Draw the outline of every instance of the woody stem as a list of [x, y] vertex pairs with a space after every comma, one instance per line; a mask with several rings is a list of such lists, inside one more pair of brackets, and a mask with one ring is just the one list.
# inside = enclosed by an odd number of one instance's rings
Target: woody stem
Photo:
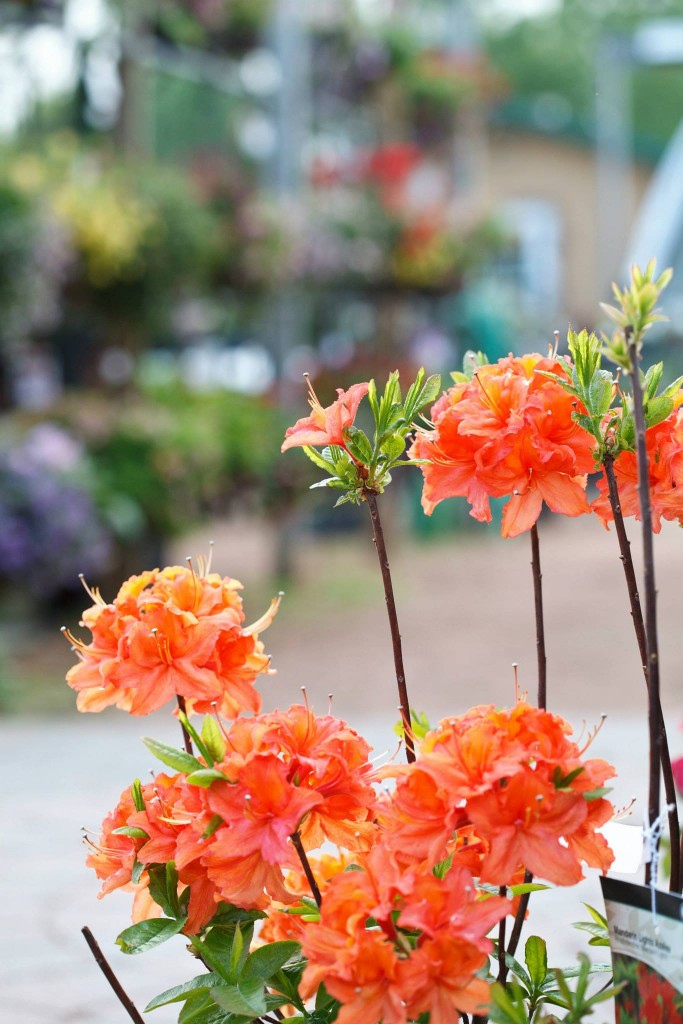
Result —
[[[529, 892], [520, 895], [520, 900], [510, 936], [507, 952], [510, 956], [514, 956], [520, 939], [523, 925], [525, 919], [530, 896]], [[533, 874], [526, 869], [524, 877], [524, 884], [531, 884], [533, 880]]]
[[535, 523], [531, 528], [532, 568], [534, 595], [536, 635], [538, 690], [537, 701], [538, 707], [545, 709], [547, 705], [547, 679], [542, 587], [542, 576], [540, 558], [540, 549], [537, 525]]
[[89, 928], [85, 926], [81, 930], [96, 962], [134, 1024], [145, 1024], [143, 1017], [125, 991], [105, 957], [100, 947]]
[[[614, 466], [614, 457], [609, 453], [604, 456], [603, 463], [611, 508], [620, 550], [620, 556], [626, 581], [633, 624], [641, 660], [646, 685], [649, 690], [646, 634], [632, 554], [624, 523]], [[676, 789], [671, 764], [667, 733], [660, 699], [658, 702], [658, 712], [660, 739], [661, 764], [668, 810], [671, 849], [670, 891], [681, 893], [681, 860], [682, 856], [680, 826], [677, 808]]]
[[[499, 968], [497, 981], [504, 985], [507, 977], [506, 952], [506, 918], [504, 917], [499, 921], [498, 940], [498, 962]], [[499, 887], [499, 895], [504, 898], [508, 895], [506, 886]]]
[[306, 853], [303, 847], [299, 831], [294, 831], [290, 837], [293, 845], [300, 859], [304, 873], [308, 882], [313, 896], [317, 906], [320, 908], [322, 904], [322, 897], [316, 880]]
[[[181, 726], [185, 750], [189, 755], [194, 756], [194, 752], [191, 737], [184, 724], [181, 721]], [[177, 701], [178, 707], [182, 714], [186, 716], [186, 705], [185, 698], [178, 694], [177, 697]]]
[[[649, 766], [648, 827], [652, 829], [660, 814], [661, 713], [656, 604], [656, 593], [648, 460], [646, 448], [646, 429], [637, 345], [633, 331], [627, 327], [625, 331], [632, 372], [633, 404], [637, 454], [638, 486], [643, 545], [643, 576], [645, 599], [645, 631], [648, 685]], [[657, 851], [657, 836], [650, 832], [650, 857], [655, 858]], [[652, 859], [646, 863], [645, 882], [649, 885], [652, 875]]]
[[409, 764], [415, 761], [415, 751], [410, 708], [404, 670], [401, 640], [390, 569], [377, 501], [377, 495], [367, 488], [363, 493], [370, 512], [373, 530], [374, 541], [380, 565], [391, 632], [395, 669], [405, 741], [406, 758]]

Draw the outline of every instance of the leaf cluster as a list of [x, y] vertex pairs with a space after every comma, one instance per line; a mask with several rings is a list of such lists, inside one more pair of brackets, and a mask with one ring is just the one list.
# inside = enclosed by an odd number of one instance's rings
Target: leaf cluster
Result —
[[671, 268], [665, 270], [655, 279], [655, 260], [651, 259], [644, 270], [635, 265], [631, 268], [631, 284], [623, 289], [612, 283], [613, 292], [619, 306], [601, 303], [602, 310], [618, 326], [611, 338], [604, 337], [604, 351], [609, 358], [628, 373], [634, 373], [633, 359], [628, 347], [630, 343], [634, 345], [636, 354], [640, 354], [644, 334], [656, 323], [668, 320], [657, 308], [657, 303], [663, 290], [670, 282], [673, 272]]
[[329, 475], [325, 478], [312, 487], [328, 487], [342, 492], [334, 507], [349, 502], [359, 504], [368, 493], [380, 494], [391, 481], [391, 472], [397, 466], [417, 464], [404, 456], [408, 437], [414, 429], [417, 417], [424, 408], [434, 402], [440, 391], [440, 377], [437, 373], [425, 379], [425, 369], [421, 369], [403, 398], [401, 390], [398, 370], [390, 374], [383, 393], [379, 396], [374, 379], [369, 382], [368, 399], [375, 425], [372, 441], [363, 430], [354, 425], [343, 430], [344, 446], [329, 446], [319, 452], [310, 447], [304, 447], [305, 453], [314, 464]]
[[[619, 988], [609, 983], [590, 996], [588, 990], [591, 974], [611, 972], [611, 964], [592, 963], [581, 953], [577, 967], [549, 968], [546, 943], [541, 937], [533, 935], [526, 941], [524, 966], [508, 953], [505, 959], [513, 978], [504, 985], [497, 981], [492, 987], [492, 1004], [489, 1018], [496, 1024], [540, 1024], [561, 1021], [565, 1024], [576, 1024], [592, 1014], [593, 1007], [613, 997]], [[544, 1012], [547, 1005], [567, 1011], [562, 1017]], [[574, 988], [567, 983], [570, 979], [576, 979]]]

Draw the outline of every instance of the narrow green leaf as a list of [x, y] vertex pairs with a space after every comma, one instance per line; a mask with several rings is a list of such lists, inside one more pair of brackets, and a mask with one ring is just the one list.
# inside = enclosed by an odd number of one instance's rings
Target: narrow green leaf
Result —
[[223, 823], [223, 820], [220, 815], [214, 814], [210, 820], [205, 830], [202, 834], [201, 838], [206, 839], [211, 837]]
[[157, 918], [139, 922], [127, 928], [119, 934], [116, 941], [123, 953], [134, 955], [139, 954], [168, 940], [182, 929], [185, 920], [170, 920], [163, 918]]
[[612, 787], [598, 787], [594, 789], [583, 793], [585, 799], [590, 802], [604, 797], [612, 791]]
[[545, 942], [540, 936], [532, 935], [528, 939], [525, 945], [525, 961], [534, 989], [538, 990], [545, 980], [548, 968], [547, 957], [547, 947]]
[[300, 952], [300, 945], [293, 941], [281, 941], [267, 944], [253, 951], [246, 959], [241, 977], [251, 981], [266, 981], [279, 970], [295, 955]]
[[181, 917], [177, 891], [178, 887], [178, 877], [174, 862], [170, 861], [166, 864], [153, 865], [149, 866], [149, 890], [153, 900], [164, 912], [170, 918], [177, 918]]
[[508, 887], [508, 892], [514, 897], [538, 891], [548, 890], [551, 886], [541, 883], [521, 883]]
[[531, 995], [534, 987], [530, 975], [520, 963], [510, 954], [506, 953], [505, 958], [506, 964], [509, 970], [522, 982], [525, 989], [527, 990], [527, 994]]
[[132, 784], [130, 789], [131, 797], [137, 812], [143, 812], [145, 809], [145, 803], [142, 791], [141, 780], [136, 778]]
[[376, 425], [378, 420], [379, 412], [379, 407], [377, 397], [377, 392], [375, 380], [371, 379], [368, 383], [368, 391], [367, 395]]
[[187, 775], [187, 782], [191, 785], [195, 785], [204, 788], [208, 788], [216, 781], [222, 781], [234, 784], [230, 779], [217, 769], [201, 767]]
[[223, 760], [227, 747], [227, 743], [215, 718], [208, 715], [203, 720], [201, 732], [202, 739], [214, 762]]
[[163, 763], [179, 772], [190, 773], [205, 767], [198, 759], [187, 753], [146, 736], [143, 741], [148, 750], [159, 760]]
[[230, 956], [229, 971], [231, 980], [236, 981], [238, 974], [238, 970], [244, 950], [244, 941], [240, 925], [238, 923], [234, 932]]
[[[307, 446], [302, 446], [304, 452], [307, 456], [314, 464], [328, 473], [334, 473], [335, 471], [334, 463], [330, 460], [324, 457], [324, 452], [321, 454], [314, 448]], [[323, 451], [329, 451], [328, 448]]]
[[181, 711], [178, 716], [181, 723], [186, 731], [194, 742], [199, 752], [209, 766], [213, 765], [214, 761], [201, 736], [198, 732], [185, 713]]
[[134, 863], [131, 876], [131, 880], [133, 884], [137, 884], [139, 882], [143, 872], [146, 866], [136, 859]]
[[608, 928], [608, 922], [606, 917], [595, 908], [584, 902], [584, 906], [595, 923], [602, 926], [606, 931]]
[[152, 999], [147, 1005], [144, 1012], [147, 1012], [170, 1003], [182, 1001], [191, 993], [204, 992], [209, 990], [220, 982], [220, 976], [213, 972], [202, 974], [187, 982], [164, 991]]
[[143, 838], [148, 840], [150, 838], [148, 833], [144, 829], [133, 826], [124, 826], [112, 830], [112, 834], [119, 835], [124, 835], [133, 838]]

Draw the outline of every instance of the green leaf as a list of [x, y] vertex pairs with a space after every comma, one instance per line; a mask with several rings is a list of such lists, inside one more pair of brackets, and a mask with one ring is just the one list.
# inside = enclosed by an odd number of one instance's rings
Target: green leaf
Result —
[[307, 456], [314, 464], [328, 473], [335, 473], [334, 463], [323, 456], [325, 452], [329, 452], [329, 448], [324, 449], [322, 455], [315, 449], [309, 446], [302, 446], [304, 452]]
[[343, 430], [343, 435], [349, 450], [356, 460], [368, 466], [371, 462], [373, 457], [373, 449], [368, 438], [362, 430], [354, 426], [350, 426]]
[[197, 994], [190, 994], [185, 1004], [180, 1011], [178, 1018], [178, 1024], [228, 1024], [231, 1018], [215, 1004], [209, 993], [198, 992]]
[[645, 400], [648, 401], [654, 398], [655, 396], [663, 375], [663, 361], [649, 367], [643, 381], [643, 389]]
[[534, 989], [539, 989], [546, 977], [548, 968], [547, 957], [547, 947], [545, 942], [540, 936], [532, 935], [528, 939], [525, 945], [525, 961]]
[[608, 922], [606, 917], [600, 913], [597, 909], [584, 902], [584, 906], [595, 923], [602, 926], [606, 931], [608, 928]]
[[606, 370], [596, 370], [592, 380], [588, 389], [587, 400], [587, 406], [593, 415], [602, 417], [608, 411], [612, 401], [612, 395], [613, 381], [612, 374]]
[[291, 958], [300, 952], [300, 945], [294, 941], [281, 941], [267, 944], [253, 951], [246, 959], [241, 977], [251, 981], [258, 980], [264, 982], [283, 967]]
[[144, 829], [133, 826], [124, 826], [112, 830], [112, 834], [119, 835], [124, 835], [133, 838], [143, 838], [148, 840], [150, 838], [148, 833]]
[[201, 839], [207, 839], [211, 837], [223, 823], [223, 820], [220, 815], [214, 814], [210, 820], [205, 830], [202, 834]]
[[131, 797], [137, 812], [141, 812], [145, 811], [145, 803], [142, 791], [141, 780], [136, 778], [130, 788]]
[[405, 439], [399, 434], [392, 434], [381, 444], [381, 451], [387, 455], [388, 459], [392, 462], [401, 457], [405, 449]]
[[139, 882], [143, 872], [145, 869], [145, 865], [136, 859], [135, 859], [133, 867], [131, 876], [131, 880], [133, 884], [137, 884]]
[[227, 1011], [234, 1014], [247, 1017], [251, 1020], [261, 1017], [267, 1010], [264, 987], [261, 982], [240, 982], [235, 985], [219, 986], [211, 989], [211, 996], [218, 1006]]
[[198, 759], [187, 753], [146, 736], [143, 741], [148, 750], [159, 760], [163, 763], [179, 772], [190, 773], [204, 768], [205, 767]]
[[210, 754], [203, 741], [201, 736], [190, 721], [188, 717], [184, 712], [180, 711], [178, 717], [184, 729], [189, 735], [194, 742], [202, 756], [209, 766], [213, 766], [213, 759]]
[[213, 758], [214, 762], [223, 760], [227, 747], [227, 743], [215, 718], [210, 716], [206, 716], [203, 721], [201, 732], [202, 739], [205, 746]]
[[239, 966], [243, 956], [244, 950], [244, 940], [242, 934], [240, 925], [238, 923], [234, 932], [230, 955], [229, 972], [231, 981], [236, 981], [239, 971]]
[[376, 424], [377, 424], [379, 413], [379, 407], [377, 397], [377, 392], [375, 380], [371, 379], [368, 384], [368, 391], [367, 396]]
[[508, 887], [508, 892], [514, 897], [538, 891], [548, 890], [551, 886], [541, 883], [521, 883]]
[[171, 861], [164, 865], [153, 865], [149, 867], [149, 890], [153, 900], [164, 912], [170, 918], [177, 918], [181, 917], [178, 899], [178, 876], [174, 862]]
[[513, 999], [506, 988], [496, 981], [491, 987], [491, 995], [495, 1005], [492, 1009], [491, 1018], [502, 1024], [528, 1024], [528, 1018], [523, 991], [517, 982], [513, 981], [509, 987]]
[[506, 952], [505, 961], [508, 968], [522, 983], [530, 996], [534, 988], [531, 977], [522, 965], [510, 954]]
[[152, 999], [145, 1008], [146, 1012], [171, 1003], [185, 1000], [188, 994], [199, 992], [206, 992], [220, 982], [220, 976], [213, 972], [202, 974], [187, 982], [164, 991]]
[[221, 772], [214, 768], [207, 768], [201, 767], [187, 775], [187, 782], [191, 785], [195, 785], [204, 788], [208, 788], [216, 781], [221, 781], [235, 784]]
[[648, 428], [656, 425], [664, 420], [670, 415], [673, 410], [674, 406], [673, 400], [662, 396], [651, 399], [647, 404], [645, 414]]
[[116, 941], [123, 953], [133, 955], [139, 954], [168, 940], [182, 929], [185, 920], [170, 920], [163, 918], [157, 918], [139, 922], [127, 928], [119, 934]]
[[604, 797], [612, 791], [612, 787], [596, 787], [595, 789], [583, 793], [584, 798], [590, 802]]

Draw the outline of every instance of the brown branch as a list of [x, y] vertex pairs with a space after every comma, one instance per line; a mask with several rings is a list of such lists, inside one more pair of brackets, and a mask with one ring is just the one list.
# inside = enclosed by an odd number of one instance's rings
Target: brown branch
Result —
[[390, 626], [396, 675], [405, 742], [406, 758], [409, 763], [416, 761], [410, 707], [404, 671], [401, 638], [398, 622], [391, 575], [384, 537], [377, 502], [377, 496], [372, 490], [366, 489], [364, 495], [370, 512], [375, 543], [381, 571]]
[[547, 705], [547, 675], [543, 607], [542, 584], [542, 576], [540, 558], [540, 550], [537, 524], [531, 526], [532, 568], [534, 592], [537, 658], [538, 690], [537, 701], [538, 707], [545, 709]]
[[[612, 513], [620, 550], [620, 556], [626, 581], [633, 624], [641, 660], [646, 685], [649, 689], [648, 674], [646, 634], [634, 565], [630, 545], [625, 527], [614, 467], [614, 457], [609, 453], [604, 456], [603, 463]], [[661, 764], [668, 810], [671, 854], [670, 891], [681, 893], [681, 861], [682, 857], [680, 824], [677, 807], [676, 788], [671, 765], [671, 759], [665, 722], [660, 698], [658, 705], [660, 740]]]
[[309, 861], [303, 846], [299, 832], [295, 831], [290, 837], [298, 855], [317, 907], [321, 909], [322, 901], [321, 893], [314, 875]]
[[[185, 750], [189, 755], [194, 756], [194, 753], [191, 736], [181, 720], [181, 725]], [[186, 716], [187, 715], [185, 698], [179, 694], [177, 694], [177, 702], [179, 710]]]
[[145, 1024], [144, 1020], [132, 1001], [125, 991], [102, 952], [100, 947], [89, 928], [85, 925], [81, 930], [96, 962], [119, 1000], [131, 1019], [136, 1024]]
[[[506, 916], [499, 921], [498, 938], [498, 982], [504, 985], [507, 977], [506, 950]], [[499, 889], [499, 895], [504, 898], [507, 894], [507, 887], [502, 885]]]
[[[527, 892], [520, 895], [520, 900], [510, 936], [507, 951], [509, 955], [514, 957], [518, 946], [531, 894]], [[524, 877], [524, 884], [531, 884], [533, 880], [533, 874], [526, 869]]]
[[[660, 774], [661, 752], [659, 660], [656, 607], [656, 592], [648, 462], [646, 446], [646, 430], [637, 346], [633, 331], [627, 327], [625, 331], [632, 371], [633, 404], [637, 453], [638, 487], [642, 529], [643, 549], [644, 614], [648, 681], [648, 724], [650, 745], [649, 766], [648, 827], [652, 827], [660, 813]], [[651, 861], [646, 866], [645, 879], [647, 885], [651, 879]]]

